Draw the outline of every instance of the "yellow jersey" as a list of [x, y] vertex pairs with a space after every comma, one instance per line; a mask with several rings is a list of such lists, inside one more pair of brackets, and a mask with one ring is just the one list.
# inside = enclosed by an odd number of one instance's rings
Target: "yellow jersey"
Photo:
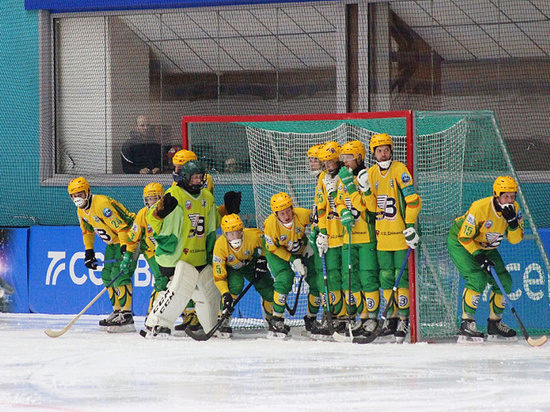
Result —
[[293, 222], [287, 227], [281, 223], [273, 212], [265, 221], [264, 228], [264, 233], [266, 248], [283, 260], [289, 261], [292, 255], [302, 254], [307, 244], [307, 239], [305, 235], [306, 226], [310, 223], [310, 218], [311, 210], [303, 208], [293, 208], [294, 214]]
[[128, 211], [122, 204], [107, 196], [101, 195], [92, 195], [90, 201], [90, 207], [87, 209], [78, 208], [78, 217], [83, 236], [84, 245], [86, 249], [93, 249], [95, 239], [94, 234], [97, 234], [102, 240], [108, 244], [120, 243], [122, 245], [128, 245], [128, 233], [133, 223], [135, 217], [134, 213]]
[[496, 249], [502, 241], [505, 235], [511, 244], [517, 244], [524, 238], [524, 223], [518, 202], [514, 202], [514, 208], [517, 214], [518, 228], [511, 229], [501, 213], [496, 211], [493, 199], [493, 197], [487, 197], [482, 199], [475, 201], [464, 215], [456, 219], [451, 229], [451, 236], [455, 237], [472, 254], [479, 250], [487, 250]]
[[[340, 215], [341, 211], [346, 208], [350, 210], [355, 219], [355, 223], [352, 229], [351, 240], [351, 244], [361, 244], [376, 241], [375, 222], [372, 212], [368, 213], [368, 197], [364, 195], [357, 187], [357, 176], [354, 176], [354, 183], [356, 187], [356, 191], [350, 195], [347, 190], [346, 186], [340, 182], [338, 186], [338, 191], [335, 201], [338, 214]], [[349, 244], [349, 235], [344, 227], [343, 243]]]
[[[315, 203], [317, 207], [318, 219], [318, 226], [320, 230], [325, 230], [328, 237], [329, 247], [340, 247], [343, 243], [343, 228], [336, 207], [335, 199], [327, 193], [323, 180], [328, 172], [326, 171], [322, 171], [319, 176], [317, 185], [318, 189], [316, 193]], [[341, 181], [337, 184], [341, 185]]]
[[[152, 227], [146, 222], [146, 215], [148, 211], [148, 207], [143, 207], [137, 214], [131, 229], [128, 234], [128, 240], [127, 251], [134, 253], [139, 245], [144, 254], [150, 259], [155, 253], [155, 241], [153, 236], [154, 234]], [[144, 245], [140, 245], [140, 240], [144, 240]]]
[[263, 232], [259, 229], [253, 228], [245, 228], [243, 231], [243, 243], [237, 251], [230, 247], [229, 243], [224, 235], [220, 236], [215, 242], [213, 254], [213, 267], [214, 281], [219, 290], [222, 295], [229, 291], [227, 281], [227, 267], [237, 270], [242, 268], [250, 264], [255, 256], [258, 255], [257, 250], [261, 250], [262, 242], [261, 237]]
[[398, 161], [393, 161], [388, 169], [383, 172], [376, 163], [368, 169], [368, 173], [372, 194], [369, 201], [369, 209], [375, 211], [376, 215], [375, 225], [378, 250], [392, 251], [408, 249], [403, 232], [407, 224], [414, 224], [420, 212], [422, 202], [420, 197], [415, 190], [412, 177], [405, 165]]

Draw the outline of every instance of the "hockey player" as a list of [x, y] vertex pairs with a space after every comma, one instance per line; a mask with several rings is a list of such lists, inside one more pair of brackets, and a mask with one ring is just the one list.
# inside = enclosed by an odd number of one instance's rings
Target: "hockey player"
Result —
[[220, 294], [214, 283], [211, 263], [213, 249], [216, 238], [216, 227], [217, 213], [212, 194], [204, 188], [205, 171], [202, 165], [196, 161], [190, 160], [177, 173], [182, 176], [177, 185], [167, 190], [163, 198], [148, 211], [146, 219], [153, 229], [157, 243], [156, 252], [156, 259], [162, 275], [170, 278], [166, 290], [159, 293], [146, 320], [146, 330], [140, 333], [147, 337], [161, 336], [165, 337], [171, 333], [174, 322], [192, 298], [196, 302], [197, 315], [205, 330], [209, 331], [216, 323], [220, 302]]
[[128, 243], [128, 233], [133, 224], [135, 214], [128, 211], [122, 204], [107, 196], [101, 195], [92, 195], [89, 183], [83, 176], [71, 180], [68, 186], [68, 193], [76, 206], [85, 248], [85, 266], [93, 270], [97, 269], [98, 265], [94, 250], [95, 233], [107, 244], [104, 255], [106, 261], [116, 259], [118, 262], [106, 263], [101, 272], [102, 281], [106, 287], [115, 277], [119, 276], [112, 286], [108, 288], [109, 297], [114, 311], [106, 318], [99, 322], [100, 330], [106, 330], [110, 332], [127, 332], [136, 331], [132, 314], [132, 276], [137, 262], [127, 262], [125, 270], [121, 273], [120, 263]]
[[[233, 212], [237, 214], [240, 212], [241, 192], [228, 191], [224, 197], [224, 204], [218, 207], [218, 211], [219, 215], [217, 224], [219, 225], [221, 217]], [[192, 151], [183, 149], [175, 153], [172, 159], [172, 162], [175, 167], [173, 174], [174, 181], [172, 185], [176, 185], [179, 179], [181, 178], [178, 172], [189, 160], [198, 161], [196, 154]], [[175, 327], [176, 330], [181, 331], [185, 330], [188, 327], [197, 332], [201, 327], [200, 323], [199, 323], [194, 309], [195, 303], [191, 300], [184, 311], [183, 318], [183, 322]], [[214, 183], [211, 175], [207, 173], [205, 179], [205, 188], [213, 194], [214, 194]]]
[[[306, 226], [309, 225], [311, 210], [303, 208], [294, 208], [292, 200], [287, 193], [282, 192], [271, 196], [270, 206], [273, 213], [266, 219], [264, 232], [265, 240], [264, 251], [271, 271], [274, 277], [273, 317], [269, 323], [269, 337], [283, 338], [288, 334], [289, 328], [284, 325], [284, 313], [287, 296], [291, 289], [296, 272], [299, 276], [306, 277], [307, 270], [314, 265], [312, 257], [314, 251], [309, 247], [305, 234]], [[320, 308], [311, 307], [312, 302], [308, 301], [308, 311], [316, 314]], [[313, 283], [309, 281], [310, 293], [315, 294], [316, 288]]]
[[[376, 245], [376, 234], [374, 224], [375, 220], [374, 213], [367, 210], [368, 204], [367, 199], [357, 187], [357, 179], [359, 175], [368, 176], [364, 163], [366, 152], [364, 145], [360, 141], [356, 140], [345, 143], [342, 147], [340, 153], [340, 158], [345, 167], [340, 168], [339, 175], [341, 182], [336, 200], [336, 207], [345, 231], [343, 236], [342, 257], [342, 285], [347, 306], [347, 313], [352, 319], [351, 329], [354, 335], [363, 334], [370, 335], [377, 328], [380, 297], [379, 289], [380, 285]], [[358, 311], [360, 315], [361, 321], [354, 325], [354, 320]], [[351, 272], [347, 261], [351, 256]], [[351, 245], [349, 238], [351, 228]], [[351, 283], [351, 297], [349, 288]]]
[[[512, 279], [497, 249], [505, 236], [511, 244], [518, 244], [524, 237], [524, 224], [516, 197], [518, 187], [516, 181], [511, 176], [500, 176], [493, 182], [493, 195], [473, 202], [466, 213], [455, 220], [447, 238], [447, 248], [453, 261], [466, 283], [462, 296], [462, 306], [463, 312], [458, 341], [466, 341], [483, 342], [484, 334], [476, 329], [475, 315], [479, 300], [487, 284], [491, 285], [490, 306], [490, 315], [488, 321], [487, 334], [489, 340], [503, 339], [516, 340], [516, 332], [503, 323], [501, 319], [506, 301], [503, 292], [510, 294], [512, 285]], [[495, 269], [505, 290], [501, 292], [491, 273], [491, 267]]]
[[[244, 280], [254, 283], [254, 287], [262, 298], [262, 306], [268, 321], [272, 317], [273, 307], [273, 278], [268, 274], [266, 257], [261, 254], [262, 244], [262, 231], [255, 228], [244, 228], [243, 223], [239, 216], [235, 214], [230, 214], [222, 218], [221, 227], [223, 234], [217, 240], [214, 247], [213, 263], [214, 281], [222, 296], [223, 310], [233, 311], [233, 301], [242, 291], [244, 287]], [[230, 324], [231, 318], [227, 317], [219, 330], [221, 337], [231, 337], [232, 331]]]
[[[335, 204], [339, 181], [338, 172], [342, 165], [339, 159], [341, 146], [336, 141], [329, 141], [319, 151], [319, 159], [324, 165], [324, 169], [319, 176], [315, 202], [317, 207], [319, 231], [313, 240], [315, 233], [310, 236], [310, 242], [315, 242], [320, 257], [325, 259], [325, 264], [327, 273], [328, 295], [323, 298], [328, 300], [328, 305], [331, 311], [334, 330], [342, 332], [345, 327], [345, 307], [343, 303], [341, 266], [342, 268], [341, 251], [343, 240], [343, 229]], [[330, 335], [328, 324], [324, 322], [317, 334], [311, 334], [315, 338], [323, 338]], [[319, 276], [318, 287], [326, 295], [323, 277]]]
[[[412, 177], [405, 165], [393, 159], [393, 141], [387, 133], [373, 135], [370, 140], [370, 148], [376, 163], [368, 169], [368, 184], [363, 173], [360, 185], [369, 185], [372, 193], [370, 210], [376, 210], [377, 255], [380, 272], [380, 282], [385, 300], [389, 301], [397, 276], [405, 258], [409, 247], [413, 249], [418, 246], [419, 238], [414, 226], [422, 205], [421, 197], [415, 191]], [[408, 332], [409, 304], [408, 268], [406, 267], [399, 282], [396, 296], [397, 308], [391, 308], [389, 312], [390, 318], [386, 320], [380, 335], [385, 336], [394, 335], [397, 342], [403, 342]]]
[[[309, 293], [308, 297], [309, 307], [318, 308], [321, 304], [321, 297], [318, 291], [319, 285], [323, 283], [322, 276], [322, 262], [316, 246], [315, 241], [309, 243], [310, 247], [314, 250], [313, 258], [314, 262], [313, 270], [308, 270], [308, 282], [315, 285], [315, 294]], [[316, 177], [317, 181], [315, 191], [315, 195], [320, 189], [318, 179], [323, 170], [323, 164], [319, 159], [319, 152], [325, 144], [316, 144], [309, 149], [307, 153], [310, 170], [310, 174]], [[305, 332], [310, 336], [312, 332], [317, 333], [320, 325], [317, 319], [317, 310], [314, 314], [309, 311], [304, 317]], [[310, 238], [315, 239], [319, 232], [318, 225], [318, 216], [316, 202], [316, 194], [313, 200], [313, 207], [310, 219], [311, 229]]]
[[[218, 211], [221, 217], [222, 217], [228, 214], [236, 214], [240, 213], [241, 196], [241, 192], [228, 191], [224, 196], [224, 204], [218, 207]], [[176, 184], [179, 178], [178, 171], [187, 161], [192, 160], [198, 161], [195, 153], [189, 150], [179, 150], [174, 156], [172, 161], [175, 166], [174, 177], [175, 181], [174, 184]], [[205, 188], [214, 194], [214, 183], [211, 175], [207, 173], [205, 180]]]
[[161, 199], [164, 194], [164, 187], [159, 183], [152, 182], [145, 186], [143, 192], [144, 207], [138, 212], [128, 236], [129, 240], [121, 265], [121, 269], [127, 271], [133, 256], [139, 247], [139, 252], [144, 255], [155, 280], [155, 284], [151, 296], [148, 311], [149, 313], [158, 292], [165, 290], [168, 282], [168, 278], [161, 275], [160, 270], [155, 258], [155, 243], [153, 230], [146, 220], [146, 215], [148, 211], [155, 203]]

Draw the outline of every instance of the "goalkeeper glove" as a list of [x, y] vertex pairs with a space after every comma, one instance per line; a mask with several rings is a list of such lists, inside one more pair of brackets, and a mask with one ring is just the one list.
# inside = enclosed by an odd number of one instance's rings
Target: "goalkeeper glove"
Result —
[[241, 196], [242, 196], [241, 192], [230, 191], [225, 193], [224, 197], [224, 201], [225, 207], [229, 215], [230, 214], [240, 214]]
[[161, 199], [158, 204], [156, 209], [156, 213], [159, 218], [163, 219], [169, 214], [177, 207], [178, 203], [177, 199], [172, 196], [171, 193], [166, 193]]

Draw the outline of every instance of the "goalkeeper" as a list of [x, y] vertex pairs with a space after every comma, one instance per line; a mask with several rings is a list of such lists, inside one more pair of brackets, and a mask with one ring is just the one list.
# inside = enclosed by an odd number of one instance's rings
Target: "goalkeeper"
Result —
[[[305, 233], [306, 226], [309, 225], [311, 210], [303, 208], [294, 208], [292, 200], [287, 193], [282, 192], [271, 196], [270, 206], [273, 213], [265, 220], [264, 240], [264, 251], [271, 271], [274, 277], [273, 316], [269, 324], [269, 337], [276, 338], [285, 338], [290, 330], [284, 323], [284, 312], [288, 294], [292, 287], [296, 273], [300, 276], [305, 277], [310, 289], [310, 295], [319, 296], [315, 283], [310, 281], [306, 275], [308, 269], [313, 267], [313, 250], [309, 247]], [[319, 306], [315, 306], [315, 302], [319, 302], [319, 299], [308, 299], [308, 313], [316, 315], [319, 310]]]
[[[368, 174], [364, 164], [366, 149], [360, 141], [356, 140], [344, 144], [341, 149], [340, 160], [346, 165], [340, 169], [339, 176], [342, 183], [339, 188], [336, 200], [336, 206], [343, 226], [345, 230], [342, 249], [342, 284], [347, 305], [348, 314], [352, 320], [351, 328], [354, 335], [371, 335], [377, 327], [380, 299], [380, 285], [376, 246], [375, 220], [374, 213], [367, 210], [367, 197], [363, 193], [369, 191], [368, 180]], [[354, 322], [357, 313], [360, 313], [360, 322]], [[351, 266], [348, 266], [348, 258], [351, 258]], [[349, 235], [351, 231], [351, 245]], [[349, 288], [351, 283], [351, 297]]]
[[[380, 271], [380, 282], [385, 300], [389, 301], [401, 267], [407, 254], [408, 247], [414, 249], [418, 246], [419, 238], [414, 226], [422, 205], [422, 200], [415, 190], [411, 174], [403, 163], [393, 159], [393, 141], [387, 133], [372, 135], [369, 145], [376, 163], [368, 169], [368, 182], [371, 192], [369, 210], [375, 210], [376, 214], [377, 254]], [[398, 285], [396, 300], [398, 308], [392, 307], [388, 312], [391, 316], [383, 323], [380, 336], [394, 336], [397, 343], [403, 342], [408, 332], [409, 320], [409, 292], [408, 269], [406, 265]]]
[[[493, 182], [493, 195], [473, 202], [468, 211], [462, 216], [456, 219], [447, 238], [447, 248], [453, 261], [466, 283], [462, 296], [462, 306], [463, 312], [458, 341], [482, 342], [484, 335], [476, 328], [475, 315], [480, 297], [488, 283], [491, 287], [490, 308], [487, 331], [489, 340], [505, 339], [506, 340], [517, 339], [516, 333], [501, 321], [506, 300], [503, 292], [510, 294], [512, 285], [512, 279], [497, 249], [505, 235], [510, 243], [517, 244], [524, 238], [524, 224], [516, 197], [518, 187], [516, 181], [511, 176], [500, 176]], [[505, 291], [500, 290], [491, 274], [492, 266], [496, 271]]]
[[[85, 265], [88, 269], [97, 270], [98, 264], [94, 250], [95, 233], [107, 244], [105, 251], [105, 261], [115, 259], [116, 262], [106, 263], [101, 272], [102, 282], [107, 286], [120, 272], [121, 261], [126, 249], [128, 241], [128, 233], [133, 223], [135, 214], [128, 211], [122, 204], [107, 196], [101, 195], [92, 195], [89, 182], [83, 177], [72, 179], [68, 186], [68, 192], [76, 207], [85, 247]], [[129, 332], [136, 331], [132, 314], [132, 278], [137, 262], [135, 261], [117, 278], [112, 287], [108, 288], [109, 297], [114, 311], [106, 318], [99, 322], [100, 330], [106, 330], [110, 332]]]
[[[221, 217], [231, 213], [240, 214], [241, 192], [228, 191], [224, 196], [224, 204], [218, 207], [218, 218], [217, 225], [219, 226]], [[180, 324], [175, 326], [175, 331], [183, 331], [188, 327], [195, 332], [203, 329], [197, 318], [195, 310], [195, 302], [191, 300], [182, 315], [184, 321]], [[197, 161], [197, 155], [192, 151], [183, 149], [176, 152], [172, 158], [172, 162], [175, 167], [173, 174], [174, 181], [172, 186], [175, 186], [181, 178], [179, 172], [184, 165], [190, 160]], [[204, 186], [213, 196], [214, 192], [214, 185], [212, 176], [209, 173], [205, 174]]]
[[[268, 274], [266, 257], [261, 255], [262, 241], [262, 230], [254, 228], [244, 228], [241, 218], [236, 213], [222, 217], [221, 227], [223, 234], [215, 242], [213, 256], [213, 264], [214, 282], [221, 294], [223, 309], [233, 313], [233, 300], [243, 291], [245, 278], [248, 282], [254, 282], [255, 289], [262, 296], [262, 307], [268, 322], [272, 316], [273, 310], [273, 278]], [[219, 330], [221, 337], [227, 338], [232, 336], [231, 317], [227, 317]]]

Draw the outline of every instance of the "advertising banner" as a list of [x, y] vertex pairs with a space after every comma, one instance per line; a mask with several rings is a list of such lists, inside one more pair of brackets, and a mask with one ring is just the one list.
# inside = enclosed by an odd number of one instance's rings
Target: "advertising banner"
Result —
[[[104, 287], [101, 277], [102, 266], [98, 266], [97, 270], [88, 269], [84, 265], [84, 249], [80, 227], [34, 226], [30, 228], [29, 241], [29, 304], [31, 312], [54, 314], [75, 314], [80, 312]], [[133, 279], [133, 310], [135, 315], [146, 315], [150, 297], [153, 287], [153, 278], [146, 260], [141, 255]], [[107, 314], [112, 312], [112, 307], [106, 292], [86, 313], [91, 314]], [[105, 243], [96, 236], [95, 245], [96, 258], [100, 261], [104, 260]]]
[[25, 313], [29, 313], [29, 307], [27, 289], [28, 285], [27, 280], [27, 242], [29, 229], [25, 228], [0, 228], [0, 312]]

